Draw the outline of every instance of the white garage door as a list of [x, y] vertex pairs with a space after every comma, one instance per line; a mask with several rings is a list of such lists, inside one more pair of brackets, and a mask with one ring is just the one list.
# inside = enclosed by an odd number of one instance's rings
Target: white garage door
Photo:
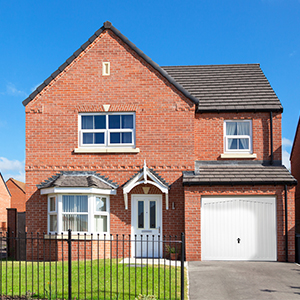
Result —
[[232, 197], [205, 197], [203, 196], [201, 200], [201, 242], [202, 260], [252, 260], [277, 261], [276, 216], [276, 201], [275, 197], [244, 197], [240, 197], [236, 196]]

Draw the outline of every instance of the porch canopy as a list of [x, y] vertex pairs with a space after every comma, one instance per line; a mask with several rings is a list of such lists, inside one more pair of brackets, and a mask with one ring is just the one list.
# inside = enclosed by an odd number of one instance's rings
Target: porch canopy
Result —
[[167, 211], [169, 208], [169, 202], [168, 198], [169, 186], [165, 180], [158, 175], [154, 170], [147, 167], [146, 164], [146, 160], [142, 169], [142, 170], [132, 177], [129, 181], [124, 184], [123, 188], [124, 202], [125, 208], [127, 211], [128, 207], [128, 195], [133, 188], [139, 185], [143, 185], [150, 184], [156, 186], [161, 192], [165, 194], [166, 206]]

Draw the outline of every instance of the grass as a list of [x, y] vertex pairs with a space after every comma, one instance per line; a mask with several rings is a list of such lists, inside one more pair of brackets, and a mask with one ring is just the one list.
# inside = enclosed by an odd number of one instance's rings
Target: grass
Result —
[[[117, 263], [116, 259], [108, 260], [100, 260], [72, 262], [72, 299], [135, 299], [139, 294], [150, 295], [155, 295], [157, 299], [180, 299], [180, 266], [176, 268], [169, 265], [167, 261], [165, 266], [149, 265], [137, 266]], [[67, 262], [36, 262], [0, 261], [0, 287], [1, 295], [12, 296], [22, 296], [32, 294], [32, 298], [53, 299], [68, 299], [68, 267]], [[185, 298], [187, 294], [187, 281], [185, 272]]]

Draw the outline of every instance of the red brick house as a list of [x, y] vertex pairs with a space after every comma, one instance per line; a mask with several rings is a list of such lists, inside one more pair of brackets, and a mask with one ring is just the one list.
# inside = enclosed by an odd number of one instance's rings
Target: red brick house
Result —
[[0, 174], [0, 231], [3, 230], [5, 231], [7, 228], [7, 213], [6, 208], [10, 208], [11, 200], [11, 195], [9, 190], [5, 182], [1, 173]]
[[[300, 117], [297, 126], [293, 144], [291, 153], [290, 157], [291, 165], [291, 171], [292, 175], [297, 179], [298, 183], [300, 179]], [[299, 185], [296, 186], [295, 197], [295, 208], [296, 228], [296, 233], [300, 234], [300, 190]]]
[[[23, 102], [26, 113], [26, 182], [27, 186], [26, 223], [29, 232], [65, 232], [70, 227], [74, 232], [122, 234], [175, 235], [186, 232], [186, 260], [249, 260], [294, 261], [295, 251], [295, 241], [294, 194], [296, 181], [281, 163], [281, 120], [282, 106], [258, 64], [234, 65], [160, 67], [133, 44], [108, 21], [103, 26]], [[131, 256], [146, 256], [140, 249], [132, 249]], [[163, 252], [153, 249], [155, 257]]]
[[16, 208], [18, 212], [24, 212], [26, 208], [25, 206], [26, 204], [26, 184], [13, 178], [9, 178], [6, 182], [6, 184], [11, 194], [11, 204], [10, 208]]

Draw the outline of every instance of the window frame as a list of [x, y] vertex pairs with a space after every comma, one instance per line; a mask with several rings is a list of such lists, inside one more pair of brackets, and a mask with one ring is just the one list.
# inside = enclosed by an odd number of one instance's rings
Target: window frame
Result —
[[[135, 112], [103, 112], [99, 113], [78, 113], [78, 141], [79, 147], [86, 148], [116, 148], [120, 147], [131, 148], [135, 148], [136, 144], [135, 140], [136, 138], [136, 123]], [[112, 129], [109, 128], [109, 115], [133, 115], [133, 129], [128, 128], [124, 128]], [[105, 119], [106, 129], [82, 129], [82, 116], [105, 116], [106, 120]], [[104, 133], [104, 144], [98, 144], [94, 143], [90, 144], [83, 144], [83, 133]], [[110, 143], [110, 133], [115, 133], [123, 133], [128, 132], [132, 133], [132, 143]]]
[[[224, 127], [223, 125], [224, 131], [224, 153], [241, 153], [252, 154], [253, 152], [253, 145], [252, 126], [252, 120], [247, 119], [245, 120], [224, 120]], [[227, 123], [240, 123], [249, 123], [249, 135], [227, 135], [226, 133]], [[249, 139], [249, 148], [247, 149], [229, 149], [228, 146], [228, 140], [229, 138], [240, 139], [245, 138]]]
[[[56, 228], [58, 231], [58, 222], [57, 205], [57, 196], [55, 195], [49, 195], [47, 199], [48, 213], [47, 221], [48, 225], [48, 232], [50, 232], [50, 221], [50, 216], [56, 216]], [[55, 209], [54, 211], [50, 210], [51, 206], [51, 198], [54, 198], [55, 200]], [[55, 232], [56, 231], [51, 231], [51, 232]]]
[[[72, 229], [72, 234], [85, 234], [83, 233], [90, 234], [110, 234], [110, 199], [109, 195], [90, 194], [86, 193], [82, 194], [78, 193], [62, 193], [60, 194], [49, 194], [47, 198], [48, 200], [48, 216], [47, 214], [48, 224], [47, 231], [52, 234], [56, 233], [60, 233], [67, 234], [67, 231], [63, 231], [63, 214], [88, 214], [88, 231], [73, 231]], [[69, 196], [87, 196], [88, 206], [88, 213], [74, 212], [66, 212], [68, 213], [62, 211], [62, 203], [64, 195]], [[107, 231], [99, 232], [95, 231], [94, 216], [97, 215], [102, 215], [107, 216]], [[106, 211], [100, 212], [96, 211], [96, 197], [106, 198]], [[56, 214], [57, 216], [57, 231], [50, 231], [50, 216]], [[56, 212], [50, 212], [50, 198], [56, 197]]]

